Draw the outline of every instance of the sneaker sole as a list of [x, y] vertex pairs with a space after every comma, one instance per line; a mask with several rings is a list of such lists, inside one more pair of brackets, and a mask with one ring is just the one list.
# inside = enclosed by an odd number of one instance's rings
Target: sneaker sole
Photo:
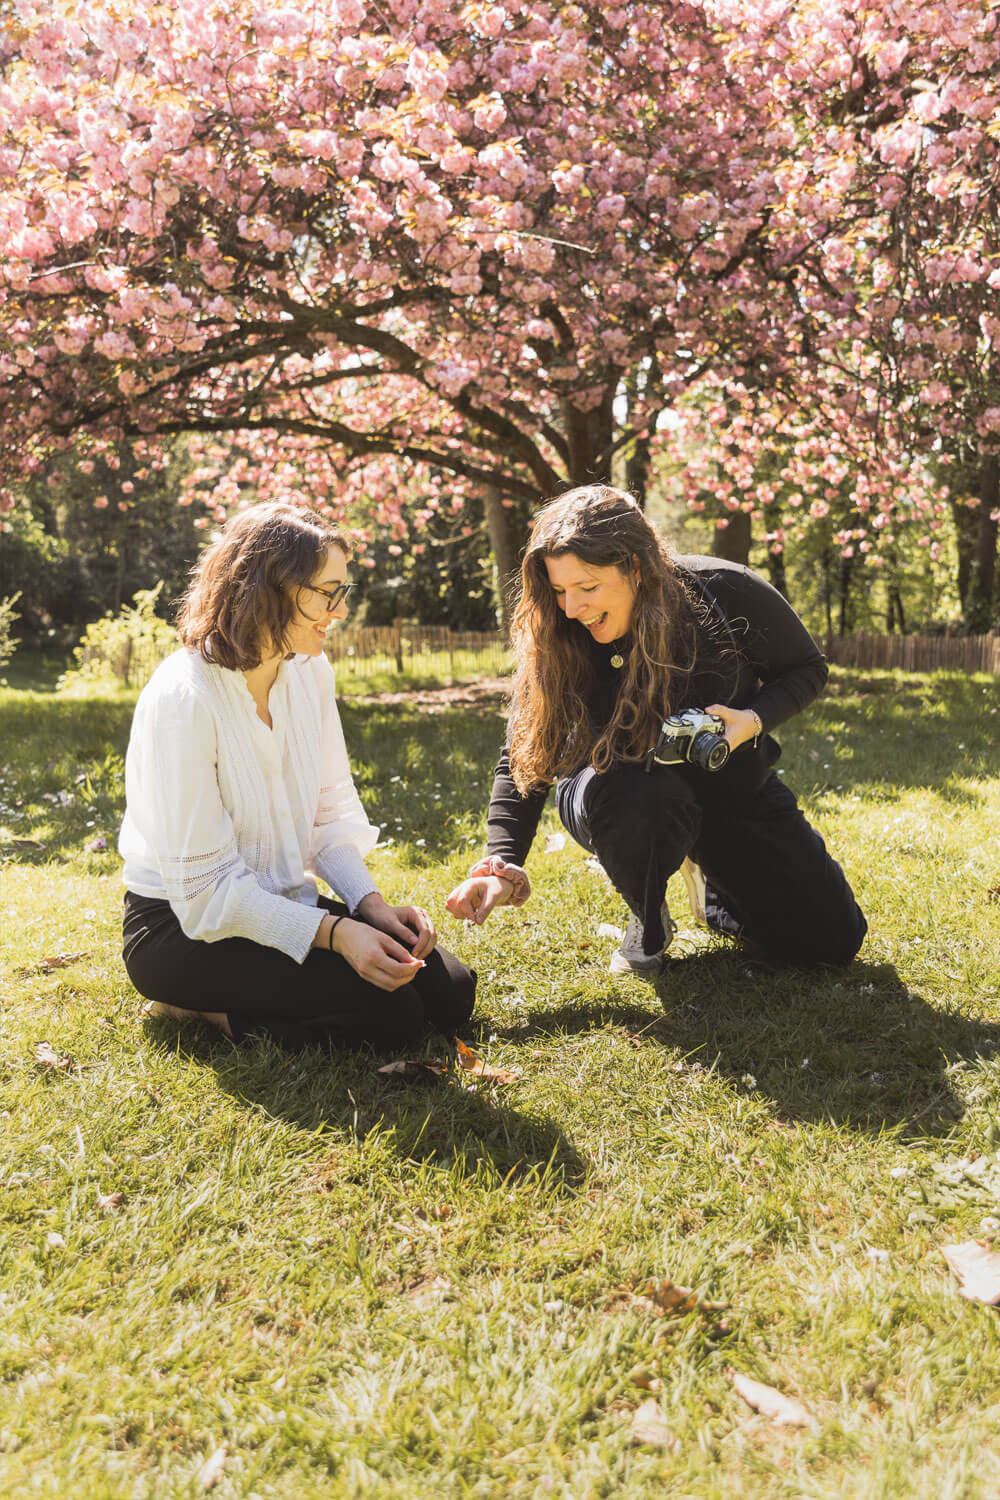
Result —
[[619, 952], [614, 952], [609, 961], [609, 971], [614, 974], [619, 975], [631, 974], [638, 978], [649, 980], [653, 980], [659, 977], [664, 973], [666, 965], [662, 955], [650, 955], [648, 963], [639, 964], [630, 960]]

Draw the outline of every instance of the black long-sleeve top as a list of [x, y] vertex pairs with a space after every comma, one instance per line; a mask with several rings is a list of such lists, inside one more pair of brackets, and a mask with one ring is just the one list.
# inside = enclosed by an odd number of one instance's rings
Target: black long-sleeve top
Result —
[[[693, 602], [695, 653], [688, 672], [675, 673], [671, 680], [670, 713], [717, 703], [756, 710], [766, 733], [808, 706], [820, 694], [828, 675], [827, 662], [787, 600], [764, 579], [742, 566], [712, 557], [684, 556], [675, 560]], [[522, 797], [510, 773], [509, 750], [505, 743], [496, 769], [488, 814], [488, 853], [522, 865], [533, 841], [549, 787], [541, 786]], [[738, 799], [758, 787], [781, 752], [768, 733], [757, 746], [744, 743], [721, 770], [712, 774], [686, 764], [674, 769], [688, 779], [699, 798]], [[593, 664], [586, 709], [597, 734], [611, 721], [623, 673], [611, 665], [611, 657], [630, 650], [630, 637], [604, 645], [596, 643], [580, 625], [581, 638]]]

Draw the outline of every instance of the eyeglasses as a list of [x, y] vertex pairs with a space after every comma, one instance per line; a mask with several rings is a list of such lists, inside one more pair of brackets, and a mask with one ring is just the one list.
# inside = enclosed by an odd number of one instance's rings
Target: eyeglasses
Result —
[[354, 586], [351, 582], [336, 585], [334, 589], [328, 590], [309, 585], [302, 585], [300, 592], [308, 596], [312, 595], [319, 596], [315, 601], [307, 600], [307, 604], [312, 602], [315, 608], [323, 609], [329, 613], [335, 611], [342, 602], [346, 602]]

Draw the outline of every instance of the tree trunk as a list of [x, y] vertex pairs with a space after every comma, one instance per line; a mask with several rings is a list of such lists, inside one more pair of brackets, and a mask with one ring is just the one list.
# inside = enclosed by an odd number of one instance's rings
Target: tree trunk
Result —
[[850, 626], [849, 605], [850, 588], [852, 572], [852, 559], [842, 556], [839, 571], [839, 625], [838, 634], [842, 636], [846, 635]]
[[787, 579], [784, 550], [775, 554], [769, 548], [767, 559], [768, 573], [771, 584], [787, 599], [788, 595], [787, 584]]
[[994, 599], [998, 529], [998, 523], [992, 516], [1000, 506], [1000, 460], [995, 456], [983, 457], [980, 473], [980, 505], [977, 531], [964, 613], [966, 627], [970, 634], [987, 634], [995, 624]]
[[509, 640], [511, 619], [510, 599], [516, 580], [518, 570], [517, 547], [511, 522], [511, 511], [502, 504], [501, 491], [495, 486], [489, 485], [485, 489], [484, 506], [488, 534], [494, 561], [494, 591], [499, 625], [505, 642]]
[[822, 556], [823, 566], [823, 595], [826, 625], [827, 655], [832, 650], [833, 630], [831, 575], [831, 559], [829, 547], [824, 547]]
[[748, 513], [741, 510], [730, 513], [728, 517], [729, 524], [724, 528], [716, 528], [713, 537], [712, 551], [714, 556], [744, 565], [748, 563], [751, 538], [751, 519]]
[[562, 404], [562, 413], [568, 448], [568, 476], [572, 487], [597, 483], [610, 484], [612, 480], [611, 471], [611, 447], [614, 431], [613, 401], [615, 382], [608, 380], [600, 405], [585, 411], [573, 406], [567, 401]]

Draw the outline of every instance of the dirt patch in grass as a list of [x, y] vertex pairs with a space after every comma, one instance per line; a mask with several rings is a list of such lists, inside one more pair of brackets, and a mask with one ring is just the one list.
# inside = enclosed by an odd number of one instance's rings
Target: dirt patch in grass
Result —
[[402, 704], [432, 713], [448, 711], [456, 707], [470, 708], [483, 712], [501, 712], [511, 685], [508, 678], [485, 676], [462, 683], [430, 688], [417, 688], [399, 691], [344, 695], [353, 703], [388, 705]]

